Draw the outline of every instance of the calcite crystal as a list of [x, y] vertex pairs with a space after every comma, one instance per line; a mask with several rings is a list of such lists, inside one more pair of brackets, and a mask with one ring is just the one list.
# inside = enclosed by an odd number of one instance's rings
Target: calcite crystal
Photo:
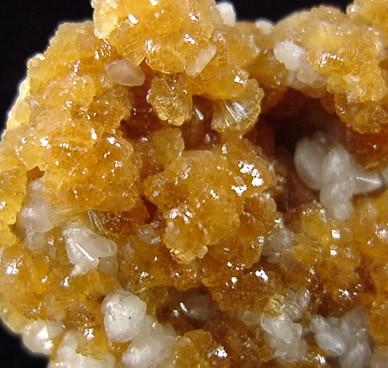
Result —
[[255, 23], [237, 22], [232, 5], [211, 0], [93, 0], [94, 21], [61, 24], [47, 50], [28, 61], [28, 72], [9, 117], [0, 147], [0, 316], [11, 329], [23, 335], [24, 344], [33, 351], [49, 355], [51, 368], [298, 367], [385, 368], [388, 360], [388, 0], [355, 0], [344, 13], [334, 7], [322, 6], [292, 14], [275, 24], [261, 18]]

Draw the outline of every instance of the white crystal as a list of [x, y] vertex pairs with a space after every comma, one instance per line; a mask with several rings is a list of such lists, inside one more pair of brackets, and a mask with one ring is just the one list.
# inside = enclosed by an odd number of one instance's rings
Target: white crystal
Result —
[[146, 304], [136, 296], [124, 290], [120, 289], [106, 296], [101, 306], [101, 310], [104, 315], [104, 324], [107, 337], [111, 340], [117, 342], [125, 342], [133, 339], [140, 331], [145, 320], [146, 308]]
[[272, 32], [274, 28], [274, 24], [270, 20], [264, 19], [257, 19], [255, 22], [256, 27], [264, 34], [268, 35]]
[[276, 43], [274, 49], [274, 54], [277, 60], [284, 64], [287, 69], [292, 71], [296, 71], [300, 65], [302, 60], [306, 54], [306, 50], [302, 47], [290, 41], [281, 41]]
[[302, 47], [291, 41], [280, 41], [275, 44], [274, 51], [275, 58], [282, 63], [283, 63], [288, 71], [286, 82], [288, 86], [298, 90], [302, 90], [312, 97], [321, 97], [324, 95], [325, 91], [327, 77], [324, 76], [318, 73], [313, 69], [308, 61], [306, 50]]
[[345, 220], [349, 218], [353, 210], [352, 200], [353, 194], [366, 193], [379, 189], [383, 184], [383, 180], [378, 174], [367, 171], [353, 159], [351, 155], [340, 144], [336, 144], [329, 149], [330, 140], [323, 134], [315, 134], [312, 139], [302, 138], [297, 144], [294, 157], [294, 163], [299, 176], [310, 187], [320, 191], [320, 201], [331, 215], [341, 220]]
[[368, 315], [369, 313], [367, 307], [360, 306], [348, 311], [343, 315], [342, 319], [347, 325], [351, 327], [351, 331], [349, 334], [349, 338], [352, 339], [353, 337], [353, 333], [357, 333], [357, 336], [361, 336], [361, 333], [365, 339], [368, 335]]
[[302, 331], [302, 326], [295, 324], [293, 324], [291, 320], [287, 314], [284, 313], [276, 317], [270, 318], [263, 314], [261, 322], [261, 325], [264, 330], [265, 331], [274, 338], [286, 343], [291, 343], [295, 335], [301, 335]]
[[30, 324], [25, 327], [25, 331], [23, 333], [23, 341], [26, 346], [32, 351], [36, 353], [40, 353], [44, 354], [49, 355], [54, 345], [53, 340], [56, 337], [62, 332], [63, 328], [59, 323], [53, 321], [43, 320], [36, 320]]
[[276, 348], [274, 355], [275, 358], [291, 363], [295, 363], [300, 360], [306, 354], [307, 350], [307, 345], [306, 341], [298, 336], [297, 335], [292, 344], [283, 344]]
[[44, 244], [44, 234], [53, 228], [53, 224], [50, 220], [49, 215], [53, 210], [51, 204], [44, 198], [42, 193], [43, 185], [41, 179], [38, 179], [31, 182], [28, 187], [27, 194], [27, 200], [18, 215], [16, 226], [24, 233], [26, 245], [32, 250], [39, 250]]
[[73, 333], [68, 331], [64, 337], [59, 347], [58, 347], [56, 359], [49, 367], [62, 368], [115, 368], [115, 358], [111, 354], [107, 354], [100, 360], [87, 356], [77, 353], [77, 347], [78, 345]]
[[147, 368], [154, 367], [169, 357], [170, 349], [175, 341], [174, 337], [159, 337], [147, 336], [137, 338], [131, 343], [127, 351], [123, 353], [122, 359], [124, 364], [128, 367], [133, 368]]
[[122, 85], [131, 87], [143, 85], [145, 79], [145, 75], [140, 66], [132, 64], [129, 60], [125, 59], [119, 59], [111, 62], [105, 66], [105, 70], [108, 76], [116, 83]]
[[334, 327], [326, 331], [322, 331], [315, 334], [315, 339], [319, 347], [323, 349], [328, 355], [328, 356], [337, 357], [345, 353], [347, 346], [345, 341], [339, 329]]
[[345, 220], [349, 218], [353, 210], [353, 206], [351, 200], [355, 187], [355, 181], [353, 177], [345, 177], [338, 181], [332, 182], [325, 185], [322, 189], [320, 193], [320, 201], [330, 214], [340, 220]]
[[226, 2], [218, 2], [216, 6], [222, 18], [225, 25], [230, 26], [235, 26], [236, 20], [236, 13], [233, 4], [229, 2], [225, 1]]
[[368, 312], [365, 307], [358, 307], [347, 312], [340, 318], [325, 318], [319, 315], [312, 316], [310, 325], [310, 329], [314, 334], [315, 339], [319, 347], [326, 352], [327, 355], [333, 357], [339, 357], [338, 361], [341, 368], [361, 368], [366, 367], [371, 354], [371, 340], [368, 331], [367, 318]]
[[340, 145], [336, 145], [328, 152], [323, 161], [322, 166], [322, 177], [324, 183], [330, 183], [336, 181], [338, 181], [344, 177], [350, 176], [352, 167], [351, 158], [348, 152]]
[[[261, 317], [261, 326], [266, 333], [269, 344], [274, 351], [274, 357], [289, 363], [294, 363], [298, 361], [304, 356], [307, 351], [307, 344], [304, 338], [304, 329], [301, 323], [294, 322], [302, 317], [307, 308], [310, 301], [310, 292], [305, 287], [290, 287], [284, 291], [284, 295], [281, 295], [281, 302], [277, 296], [274, 303], [281, 303], [280, 314], [275, 317], [268, 317], [264, 312]], [[241, 315], [251, 323], [249, 319], [256, 316], [247, 316]], [[272, 305], [273, 301], [270, 299], [267, 303]]]
[[356, 182], [355, 193], [366, 193], [377, 190], [377, 189], [381, 188], [384, 183], [383, 178], [379, 174], [365, 170], [364, 168], [353, 159], [353, 175], [355, 176]]
[[294, 160], [295, 166], [298, 174], [303, 181], [310, 187], [317, 190], [320, 190], [323, 184], [322, 171], [322, 165], [326, 155], [326, 151], [325, 147], [312, 140], [308, 138], [303, 138], [297, 143], [295, 151]]
[[103, 257], [110, 257], [116, 255], [117, 247], [115, 242], [99, 235], [95, 233], [85, 226], [75, 227], [68, 225], [62, 232], [65, 242], [67, 254], [70, 262], [75, 265], [72, 275], [83, 274], [91, 270], [96, 269], [99, 263], [99, 259]]
[[148, 368], [156, 366], [161, 363], [169, 357], [171, 347], [173, 346], [176, 340], [176, 334], [172, 327], [168, 325], [164, 326], [155, 321], [150, 316], [146, 316], [141, 329], [141, 333], [136, 336], [128, 347], [127, 351], [123, 353], [122, 359], [127, 368]]
[[366, 193], [377, 190], [381, 187], [383, 183], [381, 178], [380, 178], [378, 174], [374, 173], [368, 172], [366, 170], [363, 172], [359, 171], [355, 173], [355, 180], [356, 178], [355, 187], [355, 193]]
[[317, 333], [323, 331], [327, 331], [330, 329], [330, 325], [323, 316], [319, 315], [314, 315], [311, 317], [310, 324], [310, 330], [315, 333]]
[[302, 336], [303, 330], [302, 324], [294, 323], [286, 313], [284, 313], [276, 317], [270, 318], [263, 314], [261, 321], [261, 326], [267, 334], [270, 346], [275, 350], [275, 357], [276, 357], [287, 362], [295, 362], [301, 359], [304, 354], [306, 353], [307, 345]]
[[341, 368], [364, 368], [368, 359], [371, 355], [371, 348], [366, 340], [361, 340], [354, 344], [344, 355], [339, 358], [339, 361]]

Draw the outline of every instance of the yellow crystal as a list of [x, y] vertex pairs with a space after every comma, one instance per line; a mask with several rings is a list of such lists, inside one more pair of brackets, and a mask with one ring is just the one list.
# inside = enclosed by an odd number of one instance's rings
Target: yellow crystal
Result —
[[[292, 14], [274, 25], [264, 21], [235, 23], [231, 5], [210, 0], [93, 0], [94, 21], [61, 24], [45, 52], [32, 58], [0, 143], [0, 310], [2, 319], [25, 339], [27, 345], [50, 356], [51, 366], [120, 367], [376, 367], [388, 358], [388, 227], [388, 117], [387, 60], [388, 26], [388, 2], [384, 0], [355, 0], [344, 13], [327, 5]], [[42, 325], [46, 334], [35, 332]]]

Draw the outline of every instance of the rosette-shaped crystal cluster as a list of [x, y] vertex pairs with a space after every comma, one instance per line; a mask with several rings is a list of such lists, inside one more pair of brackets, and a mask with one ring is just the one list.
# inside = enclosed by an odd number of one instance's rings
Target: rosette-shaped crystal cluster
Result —
[[49, 355], [51, 368], [292, 367], [384, 368], [388, 366], [388, 32], [388, 0], [357, 0], [344, 12], [326, 5], [291, 15], [275, 25], [261, 18], [255, 23], [237, 22], [232, 5], [206, 0], [93, 0], [94, 21], [62, 24], [45, 52], [32, 58], [0, 143], [0, 314], [5, 323], [22, 337], [30, 350]]

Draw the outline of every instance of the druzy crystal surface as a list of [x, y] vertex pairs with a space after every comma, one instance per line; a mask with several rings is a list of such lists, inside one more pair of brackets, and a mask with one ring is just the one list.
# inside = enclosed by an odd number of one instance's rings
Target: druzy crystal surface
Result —
[[237, 22], [232, 5], [211, 0], [93, 0], [94, 20], [60, 25], [47, 50], [29, 60], [27, 75], [9, 117], [0, 147], [0, 313], [7, 326], [23, 336], [24, 344], [33, 351], [49, 355], [51, 368], [292, 367], [388, 368], [388, 0], [357, 0], [344, 12], [325, 5], [290, 15], [276, 24], [260, 19], [255, 23]]

